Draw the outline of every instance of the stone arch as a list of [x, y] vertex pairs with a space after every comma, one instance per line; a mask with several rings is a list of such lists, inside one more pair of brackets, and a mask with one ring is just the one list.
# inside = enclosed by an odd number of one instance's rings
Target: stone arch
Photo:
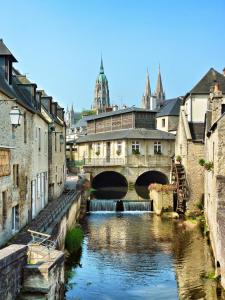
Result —
[[148, 171], [141, 174], [137, 179], [135, 183], [135, 189], [138, 196], [144, 199], [149, 199], [149, 193], [148, 188], [149, 184], [153, 183], [168, 184], [169, 182], [168, 177], [163, 173], [159, 171], [153, 170], [152, 171]]
[[113, 171], [103, 171], [94, 177], [92, 181], [92, 187], [95, 191], [93, 193], [94, 197], [98, 199], [121, 199], [125, 197], [127, 193], [128, 189], [128, 183], [125, 177], [121, 174], [117, 172]]

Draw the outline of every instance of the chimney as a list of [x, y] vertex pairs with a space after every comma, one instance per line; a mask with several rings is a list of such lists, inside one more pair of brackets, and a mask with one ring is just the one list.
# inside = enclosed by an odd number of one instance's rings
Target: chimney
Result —
[[221, 91], [220, 88], [220, 86], [218, 82], [216, 80], [214, 87], [214, 91], [213, 89], [214, 93], [216, 93], [216, 94]]

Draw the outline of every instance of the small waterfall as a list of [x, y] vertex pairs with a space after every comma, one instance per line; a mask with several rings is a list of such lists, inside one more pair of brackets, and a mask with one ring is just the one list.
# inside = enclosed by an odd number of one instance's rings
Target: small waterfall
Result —
[[124, 201], [124, 211], [150, 211], [151, 209], [151, 205], [150, 201]]
[[[118, 200], [102, 200], [92, 199], [94, 200], [90, 200], [90, 208], [89, 206], [90, 211], [116, 211], [117, 203]], [[151, 205], [150, 201], [132, 201], [122, 200], [124, 209], [124, 211], [150, 211], [151, 209]]]
[[116, 209], [116, 200], [90, 200], [90, 211], [115, 211]]

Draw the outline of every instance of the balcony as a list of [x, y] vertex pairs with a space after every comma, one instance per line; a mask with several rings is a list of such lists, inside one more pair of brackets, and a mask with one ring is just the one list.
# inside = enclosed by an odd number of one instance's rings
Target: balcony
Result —
[[87, 166], [125, 166], [123, 165], [130, 166], [134, 166], [155, 167], [170, 167], [171, 165], [171, 159], [169, 156], [156, 154], [157, 155], [146, 155], [148, 156], [140, 155], [130, 155], [129, 157], [117, 158], [85, 158], [84, 161], [84, 165]]
[[87, 166], [114, 166], [125, 165], [125, 158], [85, 158], [84, 161], [84, 165]]

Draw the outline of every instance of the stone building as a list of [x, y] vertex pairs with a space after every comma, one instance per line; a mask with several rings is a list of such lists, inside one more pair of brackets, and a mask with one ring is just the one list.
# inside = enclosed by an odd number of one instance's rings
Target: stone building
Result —
[[176, 134], [179, 119], [180, 107], [182, 103], [182, 99], [181, 97], [177, 97], [177, 98], [166, 100], [160, 109], [156, 116], [156, 120], [157, 124], [156, 125], [157, 129], [175, 134]]
[[[12, 236], [38, 214], [41, 209], [47, 204], [49, 197], [49, 179], [51, 174], [49, 171], [49, 138], [52, 134], [49, 129], [55, 117], [63, 124], [63, 117], [63, 111], [59, 112], [54, 117], [50, 110], [48, 111], [42, 106], [42, 91], [37, 90], [37, 85], [29, 81], [26, 76], [19, 73], [12, 65], [17, 60], [5, 45], [0, 39], [0, 117], [1, 115], [0, 132], [0, 245], [2, 245]], [[65, 132], [63, 132], [64, 148], [60, 158], [54, 158], [61, 166], [61, 161], [65, 161]], [[17, 125], [12, 125], [12, 118], [15, 118], [15, 112], [19, 117], [21, 121]]]
[[174, 145], [175, 135], [155, 129], [155, 115], [158, 112], [134, 107], [125, 109], [104, 113], [90, 117], [87, 121], [87, 135], [79, 137], [76, 142], [77, 151], [76, 152], [76, 159], [84, 162], [84, 170], [91, 173], [93, 180], [98, 176], [108, 176], [103, 172], [114, 172], [125, 177], [129, 186], [129, 191], [125, 195], [127, 199], [145, 199], [148, 192], [147, 188], [150, 182], [158, 182], [165, 183], [170, 181], [171, 158], [174, 154]]
[[218, 82], [225, 93], [225, 79], [224, 75], [211, 68], [205, 75], [185, 96], [180, 110], [178, 128], [176, 137], [175, 148], [176, 156], [181, 156], [186, 175], [188, 186], [189, 200], [186, 207], [191, 210], [196, 210], [196, 204], [203, 199], [204, 192], [203, 173], [203, 169], [198, 162], [200, 158], [204, 157], [204, 139], [205, 115], [207, 111], [208, 99], [210, 91], [215, 82]]
[[103, 62], [101, 58], [100, 72], [96, 80], [94, 96], [94, 100], [93, 104], [92, 109], [97, 111], [98, 113], [107, 111], [107, 107], [108, 109], [110, 106], [110, 99], [109, 94], [108, 81], [106, 76], [104, 72]]
[[205, 166], [202, 166], [205, 182], [204, 181], [205, 204], [205, 214], [210, 233], [210, 238], [215, 260], [215, 265], [217, 269], [217, 275], [221, 275], [221, 281], [224, 288], [225, 286], [225, 254], [224, 256], [225, 242], [224, 238], [225, 232], [225, 222], [224, 218], [225, 212], [225, 171], [224, 167], [225, 155], [225, 101], [224, 92], [222, 93], [221, 89], [225, 92], [225, 80], [220, 86], [217, 82], [209, 98], [206, 117], [205, 136], [205, 149], [204, 154]]

